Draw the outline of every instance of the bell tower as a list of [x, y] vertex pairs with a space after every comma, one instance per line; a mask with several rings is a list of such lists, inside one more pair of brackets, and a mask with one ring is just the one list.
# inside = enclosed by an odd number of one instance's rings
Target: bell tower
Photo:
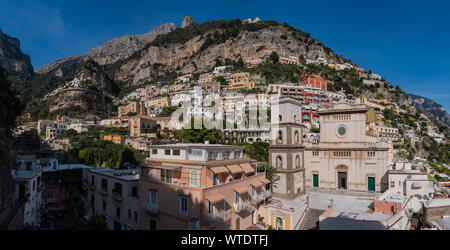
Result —
[[303, 134], [303, 129], [304, 125], [301, 124], [301, 102], [289, 97], [281, 97], [272, 99], [271, 122], [271, 143], [269, 147], [269, 165], [277, 170], [274, 179], [272, 187], [272, 192], [274, 197], [286, 199], [293, 199], [305, 193], [305, 178], [304, 157]]

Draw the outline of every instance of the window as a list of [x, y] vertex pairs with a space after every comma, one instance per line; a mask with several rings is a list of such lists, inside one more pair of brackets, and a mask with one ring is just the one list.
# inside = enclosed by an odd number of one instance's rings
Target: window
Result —
[[214, 213], [214, 206], [212, 202], [208, 201], [208, 215], [213, 215]]
[[149, 198], [150, 204], [154, 204], [152, 205], [158, 204], [158, 192], [156, 191], [151, 190], [150, 192], [150, 196]]
[[180, 150], [173, 150], [173, 155], [179, 156], [180, 154]]
[[121, 209], [118, 207], [116, 207], [116, 215], [119, 219], [121, 215]]
[[192, 170], [190, 173], [190, 186], [193, 187], [199, 187], [200, 185], [200, 172], [197, 170]]
[[254, 197], [256, 193], [256, 189], [255, 186], [252, 186], [252, 197]]
[[278, 143], [282, 143], [283, 141], [282, 131], [278, 131]]
[[169, 184], [172, 184], [172, 170], [166, 170], [166, 175], [165, 182]]
[[179, 197], [180, 205], [180, 214], [187, 215], [188, 215], [189, 211], [189, 198], [185, 196], [181, 196]]
[[137, 222], [138, 220], [138, 214], [135, 210], [134, 215], [134, 222]]
[[351, 152], [349, 151], [334, 151], [334, 156], [337, 157], [349, 157], [351, 156]]
[[102, 179], [101, 182], [102, 191], [107, 191], [107, 180], [106, 179]]
[[235, 192], [235, 203], [239, 203], [240, 201], [240, 194], [237, 192]]
[[191, 150], [190, 154], [194, 156], [202, 156], [203, 155], [203, 151], [201, 150]]
[[102, 206], [103, 210], [106, 211], [106, 207], [107, 207], [106, 201], [103, 201]]
[[276, 166], [277, 168], [281, 168], [282, 166], [282, 157], [281, 156], [277, 156], [276, 159]]
[[218, 185], [219, 183], [219, 179], [217, 174], [215, 173], [213, 173], [213, 185]]
[[299, 137], [300, 139], [299, 133], [300, 132], [296, 131], [294, 137], [295, 143], [298, 144], [300, 140]]
[[131, 220], [131, 209], [128, 209], [128, 219]]
[[212, 161], [217, 159], [217, 153], [209, 152], [208, 155], [208, 161]]
[[296, 167], [299, 168], [300, 168], [300, 157], [298, 154], [296, 157]]
[[137, 186], [133, 186], [131, 190], [131, 196], [134, 197], [138, 197], [137, 192]]
[[52, 199], [52, 192], [48, 192], [47, 195], [47, 199]]
[[230, 159], [230, 152], [223, 152], [222, 154], [222, 158], [223, 160], [227, 160]]
[[36, 181], [34, 179], [33, 184], [33, 191], [35, 191], [36, 187]]
[[170, 155], [170, 149], [166, 149], [168, 150], [165, 150], [165, 155]]
[[156, 149], [152, 149], [152, 154], [158, 154], [158, 150]]
[[340, 136], [344, 136], [347, 132], [347, 131], [346, 127], [342, 126], [341, 125], [338, 129], [338, 133]]
[[91, 177], [91, 184], [94, 185], [95, 185], [95, 180], [94, 182], [95, 179], [93, 175]]
[[375, 157], [376, 154], [375, 151], [369, 151], [368, 153], [367, 151], [367, 156], [370, 157]]
[[319, 151], [315, 150], [317, 151], [312, 151], [312, 155], [315, 156], [319, 156]]
[[390, 183], [390, 188], [395, 188], [395, 183], [396, 182], [392, 181]]

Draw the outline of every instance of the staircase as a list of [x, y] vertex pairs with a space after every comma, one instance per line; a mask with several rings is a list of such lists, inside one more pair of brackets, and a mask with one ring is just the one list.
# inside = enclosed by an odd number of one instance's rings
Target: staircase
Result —
[[318, 230], [318, 226], [319, 216], [326, 210], [322, 210], [309, 208], [306, 212], [306, 213], [297, 229], [298, 230]]

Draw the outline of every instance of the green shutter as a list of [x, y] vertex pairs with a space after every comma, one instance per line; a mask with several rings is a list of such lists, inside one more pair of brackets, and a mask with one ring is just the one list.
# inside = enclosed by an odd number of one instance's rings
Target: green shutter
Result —
[[375, 178], [373, 177], [368, 177], [368, 191], [375, 191]]

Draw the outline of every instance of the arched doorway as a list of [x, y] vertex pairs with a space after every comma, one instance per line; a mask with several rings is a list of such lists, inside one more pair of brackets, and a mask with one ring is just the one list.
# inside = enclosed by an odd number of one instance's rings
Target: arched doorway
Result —
[[282, 230], [284, 229], [283, 220], [281, 217], [276, 217], [276, 221], [275, 228], [277, 230]]

